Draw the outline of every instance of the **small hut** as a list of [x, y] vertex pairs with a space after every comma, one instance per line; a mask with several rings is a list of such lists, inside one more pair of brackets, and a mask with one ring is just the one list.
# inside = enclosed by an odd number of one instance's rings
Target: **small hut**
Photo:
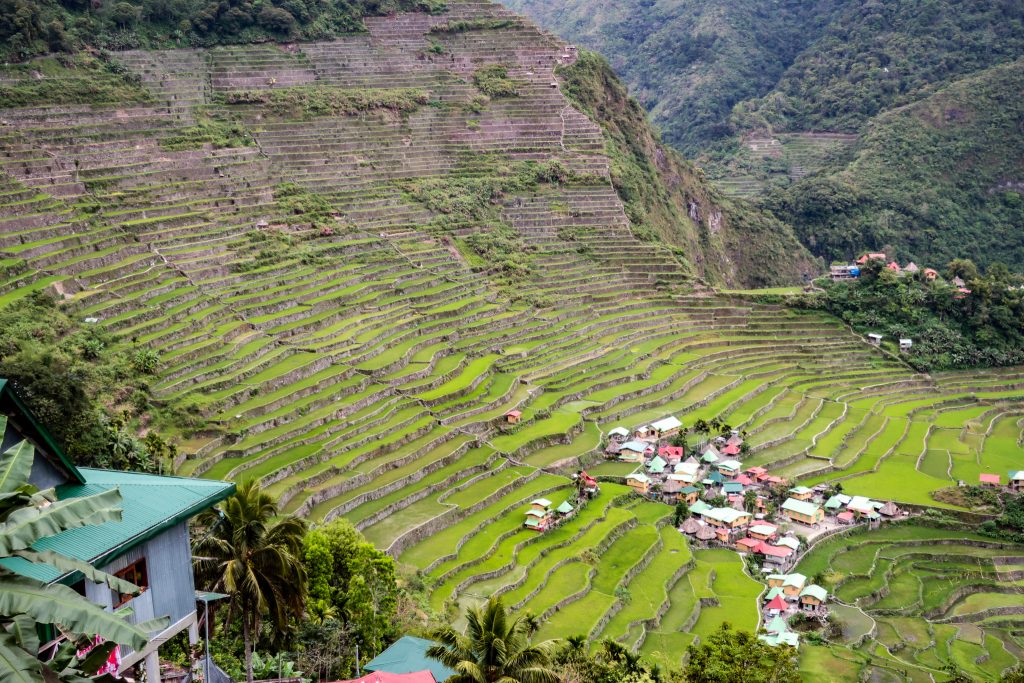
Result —
[[701, 527], [700, 523], [694, 517], [688, 517], [679, 528], [685, 533], [689, 535], [693, 535], [697, 533]]
[[716, 531], [710, 526], [706, 525], [702, 525], [696, 532], [696, 537], [698, 540], [707, 542], [713, 540], [717, 537]]

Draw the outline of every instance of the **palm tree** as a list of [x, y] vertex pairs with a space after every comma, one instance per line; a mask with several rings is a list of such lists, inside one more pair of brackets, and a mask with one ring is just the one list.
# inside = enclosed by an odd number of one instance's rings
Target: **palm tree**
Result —
[[306, 531], [305, 521], [292, 517], [277, 518], [277, 505], [273, 497], [262, 491], [256, 481], [248, 481], [238, 486], [237, 492], [219, 506], [200, 515], [197, 521], [203, 530], [194, 544], [194, 565], [199, 583], [208, 589], [225, 593], [229, 596], [227, 619], [238, 616], [242, 623], [246, 675], [249, 682], [253, 680], [252, 649], [265, 617], [276, 630], [287, 629], [289, 616], [302, 614], [306, 592], [306, 575], [301, 559], [303, 538]]
[[555, 641], [547, 641], [534, 645], [529, 640], [530, 625], [524, 617], [511, 617], [500, 598], [491, 598], [486, 604], [467, 610], [467, 629], [464, 635], [447, 625], [432, 632], [431, 637], [442, 644], [428, 648], [426, 655], [439, 661], [458, 672], [446, 682], [448, 683], [558, 683], [559, 677], [549, 666]]

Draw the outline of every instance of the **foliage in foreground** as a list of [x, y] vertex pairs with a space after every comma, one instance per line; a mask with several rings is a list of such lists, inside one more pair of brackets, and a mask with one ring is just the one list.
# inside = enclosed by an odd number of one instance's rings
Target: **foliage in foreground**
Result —
[[144, 440], [137, 439], [130, 422], [149, 410], [147, 379], [155, 373], [159, 360], [153, 351], [121, 342], [100, 324], [80, 324], [69, 316], [48, 293], [36, 292], [0, 310], [0, 376], [8, 380], [28, 407], [78, 465], [149, 471], [157, 471], [164, 456], [173, 456], [173, 450], [154, 431]]
[[[95, 605], [69, 587], [61, 584], [45, 585], [39, 581], [18, 575], [0, 564], [0, 679], [17, 683], [42, 680], [81, 681], [95, 674], [118, 642], [140, 650], [148, 641], [148, 625], [132, 625], [116, 614]], [[39, 491], [29, 483], [35, 449], [26, 441], [21, 441], [0, 455], [0, 558], [18, 558], [34, 564], [48, 565], [63, 572], [79, 572], [88, 580], [104, 584], [119, 593], [138, 594], [138, 588], [132, 584], [100, 571], [86, 563], [52, 551], [36, 551], [31, 548], [37, 540], [74, 528], [120, 520], [120, 495], [116, 489], [78, 498], [58, 500], [53, 489]], [[69, 637], [53, 660], [44, 664], [35, 657], [40, 645], [36, 624], [60, 624]], [[107, 640], [79, 658], [76, 653], [98, 635]], [[0, 435], [6, 430], [6, 417], [0, 419]]]
[[549, 641], [533, 645], [530, 641], [531, 623], [522, 616], [512, 616], [506, 609], [500, 598], [492, 598], [486, 604], [466, 610], [467, 629], [465, 634], [459, 633], [448, 624], [432, 632], [431, 637], [440, 644], [427, 649], [427, 655], [441, 662], [458, 673], [449, 679], [447, 683], [559, 683], [559, 676], [551, 666], [554, 643]]

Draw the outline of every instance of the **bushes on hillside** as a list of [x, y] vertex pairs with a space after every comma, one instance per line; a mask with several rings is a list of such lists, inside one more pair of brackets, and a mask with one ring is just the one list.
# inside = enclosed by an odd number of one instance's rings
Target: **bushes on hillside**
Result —
[[957, 273], [976, 276], [964, 281], [969, 293], [959, 292], [957, 288], [943, 281], [929, 282], [920, 275], [898, 276], [884, 267], [881, 261], [872, 261], [863, 268], [861, 277], [855, 281], [823, 283], [824, 293], [796, 299], [797, 306], [822, 308], [838, 316], [862, 333], [878, 332], [892, 339], [906, 337], [913, 339], [913, 347], [906, 357], [912, 365], [923, 371], [981, 366], [1006, 366], [1024, 363], [1024, 290], [1020, 289], [1024, 281], [1020, 276], [1011, 276], [1006, 267], [996, 264], [984, 276], [978, 275], [976, 267], [968, 261], [952, 261], [946, 274], [952, 277]]
[[109, 49], [176, 47], [256, 42], [278, 39], [327, 39], [339, 34], [365, 30], [361, 17], [413, 10], [440, 12], [445, 8], [443, 0], [343, 0], [336, 2], [321, 0], [140, 0], [113, 2], [89, 2], [81, 0], [0, 0], [0, 56], [6, 61], [18, 61], [49, 51], [70, 51], [86, 46]]

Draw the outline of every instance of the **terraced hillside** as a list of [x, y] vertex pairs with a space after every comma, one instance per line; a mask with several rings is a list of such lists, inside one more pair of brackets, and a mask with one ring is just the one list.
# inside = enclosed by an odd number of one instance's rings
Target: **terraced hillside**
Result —
[[761, 194], [772, 181], [796, 180], [821, 170], [829, 161], [840, 158], [856, 143], [857, 135], [834, 133], [781, 133], [775, 136], [751, 135], [742, 140], [742, 153], [724, 163], [707, 162], [706, 169], [715, 184], [728, 194], [750, 198]]
[[[636, 239], [611, 180], [601, 127], [572, 107], [558, 88], [554, 68], [575, 59], [569, 47], [488, 2], [454, 0], [446, 15], [407, 14], [366, 20], [369, 32], [330, 42], [120, 54], [115, 57], [142, 80], [140, 104], [45, 105], [0, 111], [0, 244], [4, 260], [3, 302], [46, 288], [63, 296], [78, 318], [108, 327], [132, 344], [160, 353], [159, 377], [149, 386], [154, 399], [181, 415], [179, 472], [197, 476], [261, 480], [291, 511], [317, 522], [345, 515], [375, 543], [429, 578], [435, 608], [494, 593], [546, 617], [545, 635], [573, 631], [620, 640], [676, 664], [686, 643], [724, 620], [755, 628], [759, 588], [733, 551], [692, 550], [668, 523], [669, 508], [628, 498], [622, 463], [598, 463], [603, 433], [616, 424], [637, 425], [672, 413], [685, 421], [718, 416], [748, 433], [749, 463], [809, 481], [842, 478], [847, 491], [912, 503], [932, 503], [929, 492], [1016, 463], [1024, 403], [1021, 373], [1015, 370], [929, 377], [916, 375], [830, 318], [708, 293], [694, 286], [687, 268], [668, 248]], [[539, 535], [522, 527], [523, 512], [535, 497], [564, 500], [579, 462], [606, 476], [601, 495], [557, 530]], [[522, 410], [522, 422], [509, 427], [503, 415]]]
[[859, 532], [822, 543], [803, 559], [797, 570], [824, 580], [840, 604], [832, 610], [843, 627], [845, 646], [826, 651], [818, 647], [805, 656], [805, 669], [834, 672], [831, 680], [858, 680], [867, 672], [876, 680], [933, 680], [952, 665], [975, 680], [996, 680], [1005, 669], [1013, 666], [1024, 654], [1020, 628], [1024, 605], [1021, 567], [1024, 559], [1020, 546], [1002, 544], [987, 538], [939, 528], [896, 526], [866, 534]]

